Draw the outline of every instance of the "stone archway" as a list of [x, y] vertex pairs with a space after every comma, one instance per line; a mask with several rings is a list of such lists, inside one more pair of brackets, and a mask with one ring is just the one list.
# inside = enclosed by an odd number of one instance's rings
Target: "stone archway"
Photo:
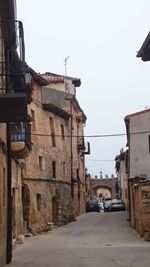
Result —
[[103, 199], [108, 198], [112, 198], [112, 188], [108, 186], [95, 186], [97, 187], [93, 188], [93, 192], [95, 197], [100, 200], [102, 201]]
[[[91, 198], [93, 199], [97, 194], [97, 190], [101, 188], [102, 189], [104, 190], [105, 188], [105, 192], [107, 191], [108, 196], [111, 195], [111, 198], [116, 198], [116, 193], [117, 195], [116, 188], [116, 179], [115, 177], [113, 178], [97, 179], [90, 178], [92, 179], [90, 179], [91, 191]], [[109, 193], [110, 191], [110, 195]]]

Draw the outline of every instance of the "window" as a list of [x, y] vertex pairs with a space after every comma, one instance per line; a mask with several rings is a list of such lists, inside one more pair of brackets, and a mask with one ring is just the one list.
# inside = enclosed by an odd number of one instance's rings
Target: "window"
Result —
[[37, 208], [39, 212], [41, 209], [41, 194], [38, 193], [37, 196]]
[[36, 130], [36, 125], [35, 114], [34, 110], [31, 110], [32, 124], [32, 129], [35, 130]]
[[51, 134], [52, 146], [55, 147], [56, 147], [56, 143], [55, 134], [54, 121], [52, 117], [49, 118], [50, 126]]
[[64, 126], [65, 125], [61, 124], [61, 132], [62, 140], [65, 140], [64, 130]]
[[63, 174], [66, 174], [66, 162], [62, 162], [63, 172]]
[[55, 178], [56, 178], [56, 161], [52, 161], [52, 177]]
[[77, 180], [80, 180], [79, 171], [79, 169], [76, 169], [76, 172]]
[[39, 156], [39, 168], [42, 172], [44, 169], [44, 160], [42, 156]]

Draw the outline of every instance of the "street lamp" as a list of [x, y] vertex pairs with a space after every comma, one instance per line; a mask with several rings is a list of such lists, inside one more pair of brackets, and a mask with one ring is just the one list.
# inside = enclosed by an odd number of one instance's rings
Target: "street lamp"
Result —
[[25, 82], [26, 86], [29, 86], [31, 84], [32, 76], [30, 70], [28, 69], [25, 73]]

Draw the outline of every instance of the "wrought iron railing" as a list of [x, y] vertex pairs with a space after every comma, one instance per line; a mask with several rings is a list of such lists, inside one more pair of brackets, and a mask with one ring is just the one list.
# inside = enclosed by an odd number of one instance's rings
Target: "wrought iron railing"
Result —
[[88, 142], [85, 143], [85, 148], [83, 154], [85, 155], [89, 155], [90, 153], [90, 143]]
[[11, 93], [15, 92], [16, 93], [25, 91], [25, 55], [24, 36], [22, 22], [18, 21], [0, 21], [0, 93]]
[[77, 137], [77, 145], [79, 150], [84, 150], [85, 146], [84, 137]]

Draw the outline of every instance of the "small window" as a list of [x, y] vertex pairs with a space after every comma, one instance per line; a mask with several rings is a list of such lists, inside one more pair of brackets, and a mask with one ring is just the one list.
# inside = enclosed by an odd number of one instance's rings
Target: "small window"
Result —
[[63, 172], [63, 174], [66, 174], [66, 162], [62, 162]]
[[37, 210], [40, 211], [41, 209], [41, 194], [38, 193], [37, 196]]
[[52, 177], [55, 178], [56, 178], [56, 161], [53, 161], [52, 164]]
[[80, 178], [79, 173], [79, 169], [76, 169], [76, 172], [77, 180], [81, 179]]
[[44, 169], [44, 160], [42, 156], [39, 156], [39, 168], [42, 172]]
[[64, 126], [65, 125], [61, 124], [61, 132], [62, 140], [65, 140], [64, 130]]
[[32, 124], [32, 129], [35, 130], [36, 130], [36, 125], [35, 114], [34, 110], [31, 110]]
[[55, 134], [54, 121], [52, 117], [50, 117], [49, 119], [51, 134], [52, 146], [55, 147], [56, 147], [56, 143]]

